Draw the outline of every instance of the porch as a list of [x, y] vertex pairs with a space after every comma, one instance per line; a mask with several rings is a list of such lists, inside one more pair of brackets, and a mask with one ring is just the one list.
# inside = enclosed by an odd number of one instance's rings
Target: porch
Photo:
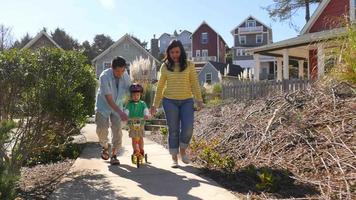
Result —
[[329, 58], [328, 55], [333, 47], [328, 41], [330, 41], [346, 33], [345, 27], [336, 29], [313, 33], [310, 33], [268, 45], [263, 46], [249, 50], [254, 56], [255, 63], [254, 70], [254, 80], [257, 81], [261, 80], [261, 56], [270, 56], [275, 58], [276, 74], [276, 81], [289, 80], [290, 78], [291, 63], [297, 63], [298, 73], [298, 79], [318, 79], [324, 75], [326, 62]]

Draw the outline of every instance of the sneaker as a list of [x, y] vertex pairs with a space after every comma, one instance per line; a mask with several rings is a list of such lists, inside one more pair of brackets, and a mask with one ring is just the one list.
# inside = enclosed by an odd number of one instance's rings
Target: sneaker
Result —
[[172, 164], [171, 167], [174, 168], [178, 168], [179, 167], [178, 162], [178, 160], [172, 160]]
[[190, 160], [188, 156], [186, 155], [182, 156], [181, 155], [182, 162], [186, 164], [189, 164], [190, 162]]
[[118, 160], [116, 155], [113, 155], [110, 160], [110, 164], [113, 165], [120, 165], [120, 161]]

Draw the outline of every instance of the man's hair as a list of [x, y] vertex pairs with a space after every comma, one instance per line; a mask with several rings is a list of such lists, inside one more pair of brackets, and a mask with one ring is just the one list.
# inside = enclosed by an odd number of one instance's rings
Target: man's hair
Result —
[[113, 69], [115, 69], [119, 67], [126, 67], [126, 60], [123, 58], [119, 56], [117, 57], [115, 57], [112, 61], [111, 65]]

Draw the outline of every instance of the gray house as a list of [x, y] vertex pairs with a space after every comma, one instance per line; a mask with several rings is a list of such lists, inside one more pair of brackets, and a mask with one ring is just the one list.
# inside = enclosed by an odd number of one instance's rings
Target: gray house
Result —
[[168, 46], [172, 40], [180, 40], [182, 43], [185, 50], [187, 54], [187, 57], [190, 58], [191, 56], [191, 41], [190, 36], [191, 38], [192, 33], [186, 30], [181, 31], [180, 29], [180, 32], [174, 31], [174, 33], [173, 34], [163, 33], [158, 39], [159, 53], [161, 54], [165, 53], [166, 50]]
[[52, 37], [47, 34], [45, 30], [44, 32], [42, 29], [42, 31], [38, 33], [35, 37], [26, 44], [22, 49], [26, 49], [35, 50], [43, 47], [52, 48], [57, 48], [62, 49], [52, 38]]
[[235, 77], [239, 76], [243, 71], [243, 70], [244, 69], [237, 65], [232, 64], [220, 63], [221, 62], [208, 61], [203, 67], [199, 73], [198, 74], [198, 78], [201, 85], [204, 85], [205, 83], [210, 84], [219, 83], [222, 81], [222, 77], [224, 76]]
[[[96, 76], [99, 77], [103, 70], [110, 67], [111, 62], [113, 58], [117, 56], [121, 56], [125, 58], [128, 64], [129, 63], [130, 63], [137, 59], [141, 57], [145, 59], [149, 59], [152, 64], [152, 65], [156, 65], [157, 70], [160, 63], [156, 58], [151, 55], [148, 51], [139, 44], [127, 34], [126, 34], [111, 46], [91, 61], [96, 70]], [[128, 66], [128, 71], [130, 71], [130, 66]]]
[[[232, 47], [233, 57], [233, 64], [239, 65], [243, 68], [251, 70], [255, 68], [255, 63], [254, 58], [252, 54], [248, 53], [248, 50], [265, 45], [272, 43], [272, 29], [268, 26], [264, 24], [253, 16], [249, 16], [231, 31], [234, 38], [234, 46]], [[275, 60], [273, 57], [265, 56], [260, 57], [261, 62], [260, 79], [270, 79], [274, 78], [275, 70]]]

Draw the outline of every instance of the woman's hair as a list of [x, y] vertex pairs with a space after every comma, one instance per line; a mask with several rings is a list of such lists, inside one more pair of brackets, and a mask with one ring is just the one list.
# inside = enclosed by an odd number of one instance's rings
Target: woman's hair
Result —
[[183, 71], [187, 68], [187, 58], [186, 53], [182, 44], [179, 40], [172, 40], [167, 48], [166, 53], [166, 55], [163, 61], [166, 65], [168, 70], [170, 71], [174, 71], [174, 62], [172, 58], [169, 55], [170, 50], [174, 48], [179, 47], [181, 52], [179, 60], [180, 71], [182, 72]]

